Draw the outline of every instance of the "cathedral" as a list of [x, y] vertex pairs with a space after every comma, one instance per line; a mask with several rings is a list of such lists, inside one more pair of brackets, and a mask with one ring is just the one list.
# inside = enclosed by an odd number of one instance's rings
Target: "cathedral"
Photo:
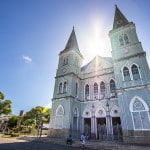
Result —
[[118, 140], [135, 143], [149, 143], [150, 139], [150, 85], [150, 72], [146, 57], [146, 52], [143, 50], [142, 45], [138, 38], [136, 31], [136, 27], [133, 22], [129, 22], [116, 5], [113, 26], [109, 33], [112, 51], [112, 57], [107, 57], [95, 56], [90, 62], [83, 66], [82, 67], [83, 57], [79, 49], [74, 27], [65, 47], [59, 54], [59, 60], [55, 80], [54, 92], [52, 100], [52, 108], [49, 132], [49, 136], [54, 137], [67, 137], [70, 133], [75, 138], [79, 138], [82, 133], [85, 133], [89, 139], [108, 140]]

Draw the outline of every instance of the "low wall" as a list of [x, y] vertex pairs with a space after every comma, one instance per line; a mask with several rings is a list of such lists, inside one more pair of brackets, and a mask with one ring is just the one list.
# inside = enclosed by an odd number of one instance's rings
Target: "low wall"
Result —
[[126, 143], [132, 143], [139, 144], [142, 145], [140, 144], [145, 145], [150, 145], [150, 131], [140, 131], [128, 130], [124, 130], [123, 133], [123, 141]]
[[48, 133], [49, 138], [50, 137], [59, 138], [64, 138], [68, 137], [69, 133], [70, 135], [70, 130], [68, 129], [57, 129], [49, 128]]

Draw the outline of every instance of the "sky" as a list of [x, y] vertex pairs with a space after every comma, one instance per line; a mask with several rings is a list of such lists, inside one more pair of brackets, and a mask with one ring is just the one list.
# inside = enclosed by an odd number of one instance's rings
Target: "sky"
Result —
[[10, 99], [12, 102], [12, 113], [18, 115], [20, 110], [28, 111], [32, 108], [38, 106], [46, 107], [47, 106], [51, 106], [51, 101], [53, 94], [56, 72], [58, 64], [58, 53], [64, 49], [73, 27], [74, 25], [80, 51], [85, 58], [84, 63], [86, 63], [92, 59], [95, 55], [106, 56], [111, 56], [111, 49], [110, 40], [108, 34], [112, 28], [115, 10], [115, 3], [128, 20], [134, 22], [136, 25], [137, 32], [139, 39], [142, 43], [143, 48], [147, 54], [147, 59], [150, 60], [150, 46], [149, 42], [150, 28], [150, 23], [149, 19], [150, 13], [150, 0], [0, 0], [0, 71], [0, 89], [5, 95], [5, 99]]

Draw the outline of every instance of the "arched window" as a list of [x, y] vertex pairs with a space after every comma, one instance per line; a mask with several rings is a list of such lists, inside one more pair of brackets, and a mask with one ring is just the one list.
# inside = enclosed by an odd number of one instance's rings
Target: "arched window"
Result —
[[76, 83], [75, 90], [75, 96], [79, 95], [78, 94], [78, 83]]
[[131, 70], [132, 70], [133, 80], [136, 80], [140, 79], [139, 71], [137, 66], [136, 65], [132, 65]]
[[119, 38], [120, 46], [124, 45], [124, 42], [122, 36], [119, 36]]
[[130, 80], [130, 76], [129, 69], [126, 67], [123, 68], [124, 81], [129, 81]]
[[102, 81], [100, 85], [100, 89], [101, 95], [105, 96], [106, 88], [105, 87], [105, 83]]
[[129, 42], [128, 36], [125, 34], [124, 35], [124, 40], [127, 45]]
[[150, 123], [149, 114], [149, 110], [148, 106], [145, 102], [145, 101], [136, 97], [137, 98], [132, 99], [132, 101], [130, 103], [130, 110], [132, 115], [133, 121], [133, 123], [134, 129], [139, 130], [149, 129], [150, 131]]
[[62, 93], [62, 83], [60, 83], [59, 86], [59, 93]]
[[63, 116], [64, 114], [64, 109], [62, 105], [59, 105], [57, 109], [56, 110], [56, 116]]
[[56, 114], [55, 123], [55, 127], [58, 129], [62, 129], [63, 127], [64, 113], [65, 115], [64, 107], [61, 105], [59, 105], [56, 110]]
[[63, 87], [63, 91], [64, 93], [67, 92], [67, 82], [65, 80]]
[[111, 79], [110, 82], [110, 91], [111, 93], [115, 93], [116, 89], [115, 83], [113, 79]]
[[94, 98], [99, 98], [97, 97], [98, 95], [98, 84], [96, 83], [94, 83]]
[[89, 86], [88, 83], [85, 87], [85, 99], [89, 99]]

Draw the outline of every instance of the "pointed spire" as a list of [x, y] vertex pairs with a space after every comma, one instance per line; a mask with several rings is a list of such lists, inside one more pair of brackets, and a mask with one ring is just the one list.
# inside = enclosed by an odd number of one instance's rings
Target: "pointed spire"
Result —
[[76, 36], [74, 28], [74, 25], [70, 36], [64, 50], [60, 53], [62, 53], [73, 49], [79, 51], [79, 49]]
[[125, 16], [124, 16], [117, 6], [118, 5], [115, 5], [116, 9], [115, 10], [115, 14], [114, 18], [113, 29], [116, 29], [122, 26], [124, 26], [129, 23]]

